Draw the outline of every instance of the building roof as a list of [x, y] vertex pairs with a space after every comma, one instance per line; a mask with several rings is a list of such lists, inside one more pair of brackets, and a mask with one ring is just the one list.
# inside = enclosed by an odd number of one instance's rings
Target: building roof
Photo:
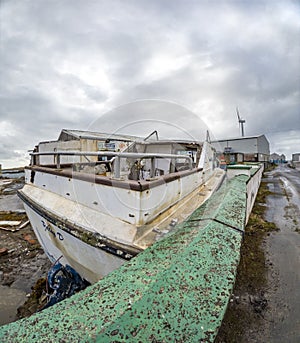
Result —
[[168, 144], [176, 142], [176, 143], [189, 144], [198, 144], [201, 142], [188, 140], [181, 139], [183, 140], [165, 139], [162, 140], [158, 139], [151, 139], [147, 140], [143, 137], [120, 134], [108, 133], [92, 132], [94, 131], [75, 130], [63, 129], [59, 136], [58, 141], [65, 140], [65, 136], [71, 137], [76, 140], [82, 139], [101, 140], [110, 139], [114, 140], [127, 141], [139, 141], [145, 144], [154, 144], [159, 141], [160, 144]]
[[83, 138], [84, 139], [101, 140], [108, 139], [108, 138], [116, 140], [127, 141], [132, 141], [136, 140], [143, 139], [143, 138], [136, 136], [126, 135], [120, 134], [104, 133], [89, 131], [79, 130], [75, 130], [63, 129], [60, 134], [58, 140], [63, 140], [63, 136], [66, 135], [73, 137], [75, 138], [73, 139], [79, 139]]
[[261, 135], [248, 136], [238, 137], [222, 139], [215, 140], [211, 141], [212, 143], [216, 142], [220, 142], [229, 141], [238, 140], [253, 139], [261, 137], [265, 137], [266, 138], [264, 134], [259, 134]]

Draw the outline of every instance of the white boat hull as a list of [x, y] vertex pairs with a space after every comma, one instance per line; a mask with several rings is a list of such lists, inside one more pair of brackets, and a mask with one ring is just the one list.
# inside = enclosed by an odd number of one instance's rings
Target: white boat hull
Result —
[[[181, 222], [206, 200], [217, 188], [223, 179], [224, 173], [216, 168], [215, 151], [206, 141], [201, 145], [195, 142], [158, 141], [150, 142], [138, 142], [132, 152], [94, 152], [84, 151], [36, 152], [32, 154], [32, 163], [25, 171], [25, 185], [19, 193], [33, 228], [39, 241], [52, 263], [59, 259], [63, 265], [68, 264], [72, 267], [86, 280], [93, 283], [118, 268], [125, 262], [160, 239], [174, 228], [176, 224]], [[77, 157], [87, 156], [100, 158], [95, 167], [89, 163], [61, 164], [66, 154]], [[54, 159], [55, 165], [41, 165], [38, 158], [49, 155]]]
[[49, 259], [53, 263], [58, 260], [64, 265], [69, 264], [85, 279], [91, 283], [95, 283], [104, 276], [121, 266], [126, 260], [115, 255], [107, 252], [99, 248], [94, 247], [73, 236], [52, 223], [41, 215], [36, 212], [28, 205], [24, 204], [24, 206], [35, 233], [40, 243]]
[[[110, 218], [110, 222], [99, 214], [98, 220], [95, 219], [94, 225], [87, 230], [83, 227], [84, 221], [80, 224], [83, 225], [76, 228], [76, 220], [70, 221], [57, 212], [59, 207], [65, 210], [67, 206], [73, 209], [73, 213], [79, 213], [80, 216], [92, 218], [93, 214], [91, 209], [85, 209], [91, 212], [84, 214], [84, 210], [73, 203], [51, 192], [41, 190], [33, 186], [27, 186], [18, 193], [24, 203], [24, 206], [33, 229], [40, 243], [49, 259], [53, 263], [59, 259], [63, 265], [69, 264], [85, 279], [91, 283], [94, 283], [120, 266], [144, 249], [124, 244], [110, 240], [100, 235], [96, 230], [95, 223], [98, 221], [100, 227], [106, 222], [109, 227], [120, 225], [119, 230], [125, 229], [129, 224], [122, 223], [115, 218]], [[168, 219], [174, 212], [180, 223], [193, 210], [196, 205], [202, 203], [218, 188], [222, 181], [224, 176], [223, 172], [218, 172], [211, 180], [206, 187], [195, 190], [194, 195], [175, 205], [173, 209], [166, 213]], [[43, 195], [44, 202], [41, 206], [41, 199], [36, 195]], [[158, 227], [162, 227], [165, 220], [162, 213], [161, 225]], [[89, 235], [96, 238], [92, 240], [85, 238]], [[52, 203], [52, 211], [48, 208]], [[152, 223], [156, 225], [159, 221]], [[199, 195], [201, 190], [201, 198]]]

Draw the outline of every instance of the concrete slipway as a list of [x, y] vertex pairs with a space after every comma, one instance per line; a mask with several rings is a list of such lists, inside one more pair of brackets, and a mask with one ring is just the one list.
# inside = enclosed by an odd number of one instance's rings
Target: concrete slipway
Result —
[[247, 219], [255, 199], [263, 168], [251, 167], [242, 170], [248, 175], [238, 175], [223, 183], [222, 187], [203, 205], [199, 208], [183, 223], [179, 226], [177, 231], [158, 242], [118, 269], [97, 283], [56, 305], [28, 318], [0, 327], [0, 342], [152, 342], [213, 342], [223, 319], [234, 283], [240, 256], [240, 248]]

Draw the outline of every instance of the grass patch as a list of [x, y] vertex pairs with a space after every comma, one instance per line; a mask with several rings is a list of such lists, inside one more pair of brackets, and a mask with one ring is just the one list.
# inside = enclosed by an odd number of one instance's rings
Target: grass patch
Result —
[[[245, 238], [241, 250], [241, 255], [240, 264], [237, 271], [237, 280], [235, 288], [235, 292], [253, 294], [260, 291], [264, 287], [267, 285], [267, 270], [265, 253], [263, 245], [263, 242], [265, 238], [270, 232], [278, 230], [275, 224], [267, 221], [262, 217], [266, 209], [260, 201], [254, 207], [249, 219], [245, 232]], [[265, 184], [262, 184], [260, 197], [264, 198], [268, 195], [268, 191], [265, 190]]]

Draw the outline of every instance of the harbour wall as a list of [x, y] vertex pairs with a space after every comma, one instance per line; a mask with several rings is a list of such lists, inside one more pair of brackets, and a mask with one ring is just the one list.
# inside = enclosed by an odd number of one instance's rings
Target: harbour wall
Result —
[[253, 207], [256, 197], [260, 184], [264, 168], [264, 164], [247, 163], [249, 164], [227, 166], [227, 174], [228, 180], [238, 175], [244, 175], [248, 176], [247, 185], [246, 183], [247, 195], [246, 220], [246, 224], [247, 223]]
[[152, 342], [213, 342], [223, 319], [234, 284], [240, 257], [240, 249], [247, 220], [255, 199], [263, 168], [257, 168], [248, 175], [237, 175], [225, 181], [218, 191], [173, 232], [95, 284], [56, 305], [25, 319], [0, 327], [0, 342]]

